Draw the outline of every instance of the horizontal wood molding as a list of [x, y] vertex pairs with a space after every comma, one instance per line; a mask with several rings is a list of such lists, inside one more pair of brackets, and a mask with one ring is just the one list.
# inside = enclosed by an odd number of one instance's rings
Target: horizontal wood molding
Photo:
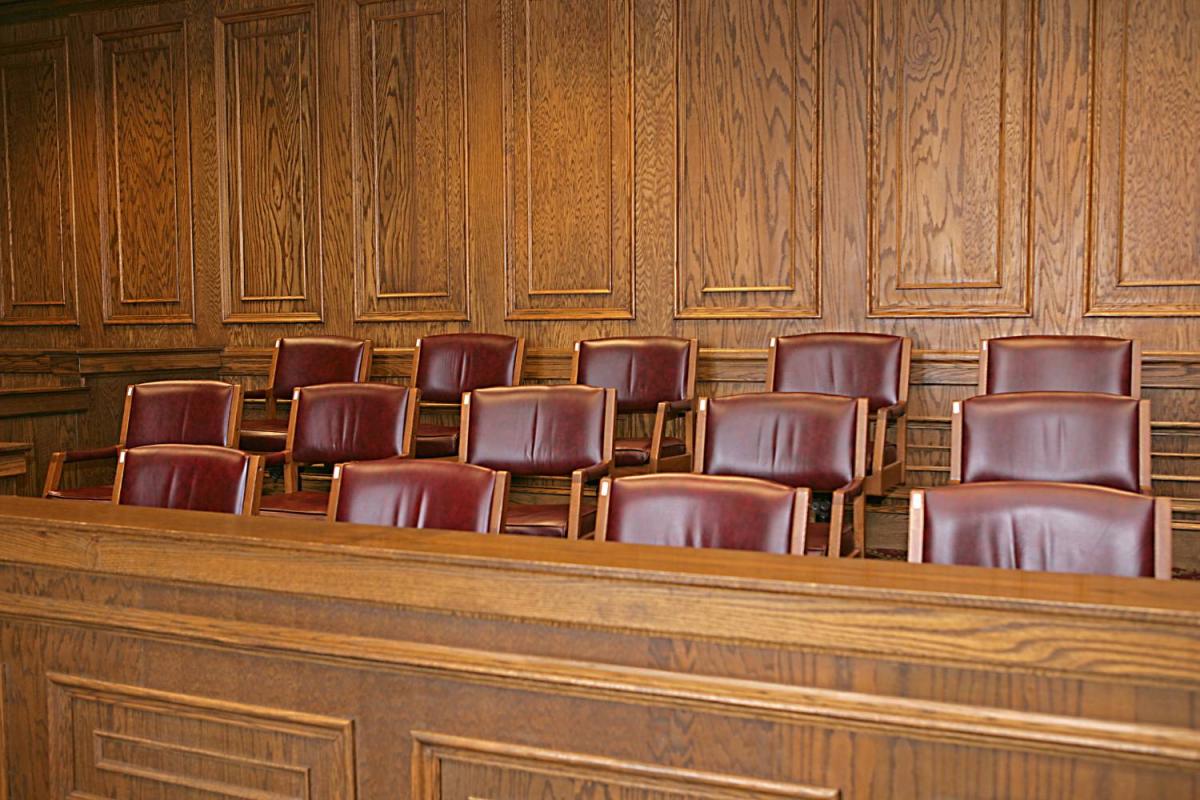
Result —
[[0, 418], [84, 413], [88, 411], [90, 396], [90, 388], [83, 386], [63, 386], [61, 387], [37, 387], [0, 389]]

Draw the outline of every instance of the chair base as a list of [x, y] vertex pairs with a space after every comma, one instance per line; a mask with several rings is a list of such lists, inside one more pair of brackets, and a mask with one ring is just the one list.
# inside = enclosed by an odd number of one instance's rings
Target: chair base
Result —
[[884, 495], [891, 489], [903, 483], [906, 479], [904, 462], [895, 461], [885, 465], [882, 470], [872, 471], [866, 478], [864, 484], [864, 494], [873, 497], [879, 497]]

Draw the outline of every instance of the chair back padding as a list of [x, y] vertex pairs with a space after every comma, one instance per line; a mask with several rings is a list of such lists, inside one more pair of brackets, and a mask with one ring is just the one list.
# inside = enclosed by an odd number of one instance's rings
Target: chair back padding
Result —
[[867, 398], [869, 410], [894, 405], [901, 400], [903, 337], [879, 334], [851, 333], [815, 333], [776, 338], [774, 348], [774, 365], [772, 390], [776, 392], [807, 392]]
[[1140, 490], [1139, 429], [1139, 401], [1130, 397], [1085, 393], [1053, 392], [1030, 392], [977, 396], [962, 402], [961, 482], [968, 483], [995, 481], [1049, 481], [1090, 484], [1129, 491]]
[[579, 385], [529, 386], [481, 389], [470, 393], [465, 462], [520, 475], [568, 476], [575, 469], [590, 467], [605, 460], [606, 389]]
[[796, 490], [778, 483], [752, 478], [663, 473], [619, 478], [609, 485], [608, 512], [605, 540], [627, 543], [690, 547], [738, 549], [785, 554], [791, 552]]
[[984, 394], [1037, 391], [1096, 392], [1127, 396], [1137, 394], [1133, 385], [1134, 346], [1132, 340], [1099, 336], [1060, 336], [1033, 335], [996, 338], [987, 341], [987, 366], [983, 389]]
[[427, 336], [420, 339], [415, 384], [421, 391], [423, 400], [428, 402], [459, 403], [463, 393], [486, 387], [509, 387], [520, 379], [515, 373], [519, 352], [519, 338], [504, 335], [464, 333]]
[[387, 459], [382, 461], [349, 463], [340, 466], [340, 485], [334, 517], [335, 521], [414, 528], [427, 528], [487, 532], [498, 473], [484, 467], [443, 461]]
[[278, 340], [273, 384], [272, 389], [275, 399], [291, 398], [294, 388], [312, 385], [334, 383], [354, 383], [365, 379], [362, 373], [365, 361], [370, 357], [371, 346], [369, 341], [339, 336], [286, 337]]
[[710, 475], [734, 475], [760, 478], [796, 487], [805, 487], [819, 491], [831, 491], [845, 486], [856, 478], [857, 398], [818, 394], [777, 392], [736, 395], [707, 399], [704, 432], [703, 473]]
[[122, 473], [117, 501], [121, 505], [144, 506], [172, 509], [242, 514], [246, 504], [247, 494], [255, 478], [252, 470], [255, 459], [250, 455], [234, 449], [205, 445], [160, 444], [139, 447], [123, 451]]
[[125, 429], [124, 445], [131, 448], [154, 444], [185, 444], [227, 446], [234, 444], [230, 439], [232, 417], [238, 413], [236, 387], [224, 382], [195, 380], [191, 381], [166, 381], [142, 383], [129, 387], [129, 414]]
[[671, 337], [633, 337], [586, 340], [578, 342], [578, 366], [576, 382], [580, 384], [615, 389], [618, 412], [654, 412], [659, 402], [686, 400], [689, 396], [690, 340]]
[[914, 509], [913, 513], [923, 513], [922, 560], [927, 563], [970, 565], [1030, 570], [1130, 576], [1153, 576], [1155, 572], [1155, 498], [1100, 487], [1040, 482], [1032, 483], [984, 483], [942, 487], [924, 491], [923, 509]]
[[378, 383], [338, 383], [298, 388], [292, 413], [294, 417], [291, 445], [294, 461], [301, 463], [330, 463], [388, 458], [404, 454], [412, 391], [408, 387]]

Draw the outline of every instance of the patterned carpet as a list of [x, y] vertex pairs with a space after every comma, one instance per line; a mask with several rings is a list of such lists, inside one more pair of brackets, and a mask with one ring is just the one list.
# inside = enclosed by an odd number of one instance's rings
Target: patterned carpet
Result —
[[[895, 561], [904, 561], [907, 557], [906, 551], [897, 549], [875, 548], [868, 548], [866, 552], [866, 558]], [[1200, 571], [1194, 570], [1186, 570], [1177, 568], [1173, 570], [1173, 578], [1179, 580], [1200, 580]]]

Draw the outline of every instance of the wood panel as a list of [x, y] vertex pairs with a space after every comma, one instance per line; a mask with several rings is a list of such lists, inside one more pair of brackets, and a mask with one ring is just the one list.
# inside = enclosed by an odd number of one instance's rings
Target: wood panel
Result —
[[820, 317], [821, 231], [820, 60], [821, 0], [741, 0], [725, 3], [685, 0], [677, 4], [677, 137], [676, 258], [675, 262], [676, 316], [680, 318]]
[[59, 325], [76, 323], [75, 220], [74, 212], [69, 68], [66, 39], [60, 38], [0, 48], [0, 174], [0, 318], [0, 325]]
[[1200, 124], [1200, 16], [1190, 0], [1149, 1], [1100, 2], [1094, 6], [1095, 20], [1090, 179], [1091, 225], [1088, 258], [1086, 313], [1091, 316], [1200, 316], [1200, 157], [1195, 146], [1195, 132]]
[[105, 323], [193, 323], [193, 264], [188, 65], [185, 22], [179, 22], [100, 33], [95, 39], [98, 144], [100, 151], [100, 220], [103, 304]]
[[216, 80], [219, 137], [217, 141], [221, 183], [222, 277], [224, 285], [224, 319], [228, 322], [321, 321], [322, 302], [321, 180], [320, 175], [315, 8], [306, 6], [220, 17], [216, 24], [217, 47]]
[[1032, 183], [1036, 0], [981, 1], [873, 0], [874, 25], [871, 71], [869, 215], [872, 249], [870, 260], [870, 313], [875, 316], [1026, 316], [1032, 311]]
[[628, 319], [634, 316], [633, 279], [634, 218], [633, 179], [635, 152], [632, 85], [633, 67], [633, 2], [626, 0], [503, 0], [503, 102], [507, 319]]

